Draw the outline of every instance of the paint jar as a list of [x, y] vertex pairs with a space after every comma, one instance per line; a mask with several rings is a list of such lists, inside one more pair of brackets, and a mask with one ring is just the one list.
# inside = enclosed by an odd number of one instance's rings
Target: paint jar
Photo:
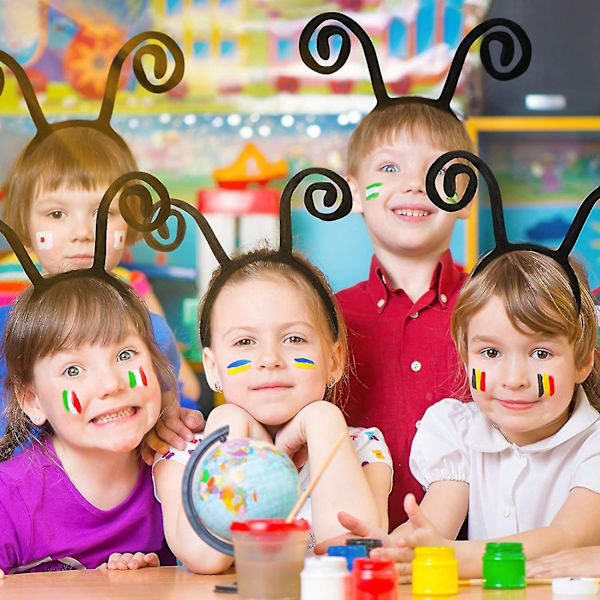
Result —
[[300, 519], [287, 524], [284, 519], [250, 519], [243, 522], [233, 522], [231, 526], [239, 597], [250, 600], [298, 600], [300, 596], [300, 574], [303, 567], [305, 550], [308, 541], [309, 525], [306, 520]]
[[397, 575], [393, 561], [382, 559], [357, 558], [354, 563], [354, 568], [351, 574], [351, 596], [352, 600], [398, 600], [397, 581]]
[[345, 557], [336, 556], [306, 557], [301, 577], [301, 600], [346, 600], [349, 592], [349, 574]]
[[361, 545], [365, 547], [366, 555], [368, 558], [370, 555], [370, 551], [375, 548], [382, 547], [382, 542], [380, 539], [370, 538], [349, 538], [345, 542], [347, 546], [359, 546]]
[[415, 547], [415, 557], [412, 563], [412, 593], [419, 595], [454, 595], [458, 593], [458, 566], [453, 547]]
[[336, 546], [329, 546], [327, 550], [328, 556], [341, 556], [345, 558], [347, 562], [348, 571], [353, 571], [353, 564], [355, 559], [362, 558], [367, 556], [366, 550], [364, 545], [355, 545], [353, 546], [340, 545]]
[[525, 558], [521, 543], [487, 543], [486, 547], [486, 551], [482, 558], [482, 567], [483, 587], [499, 589], [524, 588], [526, 586], [525, 569]]

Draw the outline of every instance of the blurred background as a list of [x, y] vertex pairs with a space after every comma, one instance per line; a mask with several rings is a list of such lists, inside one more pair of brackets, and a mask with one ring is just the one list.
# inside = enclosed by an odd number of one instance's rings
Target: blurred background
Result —
[[[509, 239], [557, 246], [565, 235], [578, 205], [600, 182], [600, 68], [599, 53], [600, 7], [586, 0], [503, 0], [329, 0], [51, 0], [0, 0], [0, 48], [14, 56], [27, 72], [49, 121], [97, 117], [109, 66], [117, 50], [133, 35], [150, 28], [168, 33], [181, 45], [186, 61], [184, 80], [167, 95], [150, 94], [137, 83], [129, 63], [125, 66], [111, 124], [130, 145], [141, 169], [157, 175], [173, 195], [202, 208], [228, 249], [277, 238], [279, 194], [288, 178], [300, 169], [317, 165], [344, 173], [345, 147], [355, 125], [375, 104], [364, 55], [355, 37], [347, 65], [331, 76], [316, 75], [299, 59], [298, 38], [308, 19], [326, 10], [343, 12], [358, 21], [374, 42], [388, 94], [438, 97], [456, 46], [468, 31], [487, 17], [501, 16], [515, 19], [531, 37], [533, 54], [530, 70], [514, 81], [498, 82], [481, 70], [477, 51], [471, 52], [461, 76], [453, 107], [466, 121], [481, 154], [494, 170], [503, 194]], [[126, 253], [126, 266], [146, 272], [187, 358], [200, 370], [194, 312], [214, 262], [191, 222], [182, 247], [170, 254], [156, 253], [140, 242]], [[299, 202], [292, 214], [295, 245], [325, 271], [335, 291], [367, 277], [372, 249], [360, 215], [352, 213], [337, 223], [318, 222]], [[0, 179], [35, 131], [16, 81], [8, 69], [0, 103]], [[470, 223], [458, 225], [451, 245], [455, 259], [468, 270], [478, 255], [494, 246], [485, 187]], [[600, 285], [600, 219], [595, 208], [575, 248], [589, 270], [593, 287]], [[331, 52], [340, 48], [333, 39]]]

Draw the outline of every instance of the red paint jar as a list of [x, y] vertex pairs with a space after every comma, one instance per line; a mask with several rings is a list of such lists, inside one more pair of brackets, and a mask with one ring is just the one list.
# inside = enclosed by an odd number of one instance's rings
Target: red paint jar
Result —
[[351, 600], [398, 600], [397, 587], [397, 575], [395, 570], [393, 561], [381, 559], [357, 558], [354, 562], [353, 569], [351, 576]]

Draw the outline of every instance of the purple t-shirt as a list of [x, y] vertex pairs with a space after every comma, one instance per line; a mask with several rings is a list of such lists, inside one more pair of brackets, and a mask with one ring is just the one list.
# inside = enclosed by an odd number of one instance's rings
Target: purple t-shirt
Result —
[[112, 552], [157, 552], [163, 565], [175, 565], [175, 559], [164, 543], [161, 507], [154, 497], [150, 467], [142, 463], [139, 478], [133, 490], [125, 500], [110, 510], [100, 510], [88, 502], [79, 492], [63, 470], [50, 438], [45, 438], [41, 444], [35, 443], [8, 461], [0, 463], [0, 568], [6, 573], [94, 568], [106, 561]]

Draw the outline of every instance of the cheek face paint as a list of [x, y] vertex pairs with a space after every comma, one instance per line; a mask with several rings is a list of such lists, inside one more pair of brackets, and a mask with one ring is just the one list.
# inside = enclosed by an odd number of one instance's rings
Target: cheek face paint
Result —
[[144, 387], [148, 385], [147, 379], [142, 367], [140, 367], [132, 371], [128, 371], [128, 375], [129, 383], [130, 388], [140, 387], [140, 386]]
[[247, 359], [241, 359], [231, 363], [226, 367], [228, 375], [233, 375], [241, 373], [248, 371], [251, 367], [251, 361]]
[[376, 199], [379, 195], [382, 186], [382, 182], [376, 182], [366, 186], [366, 195], [365, 199], [368, 200]]
[[35, 235], [36, 243], [38, 250], [44, 250], [53, 248], [53, 237], [52, 232], [36, 232]]
[[481, 391], [485, 391], [485, 372], [481, 371], [478, 369], [473, 368], [472, 371], [471, 385], [474, 390]]
[[67, 413], [81, 414], [82, 410], [79, 400], [76, 395], [74, 391], [63, 390], [62, 395], [63, 405]]
[[294, 358], [293, 366], [297, 368], [304, 369], [316, 369], [316, 365], [315, 365], [314, 361], [311, 360], [307, 358]]
[[549, 396], [549, 397], [553, 395], [555, 390], [554, 381], [554, 377], [551, 375], [545, 373], [543, 374], [537, 374], [538, 386], [538, 397], [542, 397], [544, 395]]
[[114, 249], [119, 250], [123, 248], [124, 246], [125, 235], [125, 231], [124, 231], [119, 230], [114, 232]]

